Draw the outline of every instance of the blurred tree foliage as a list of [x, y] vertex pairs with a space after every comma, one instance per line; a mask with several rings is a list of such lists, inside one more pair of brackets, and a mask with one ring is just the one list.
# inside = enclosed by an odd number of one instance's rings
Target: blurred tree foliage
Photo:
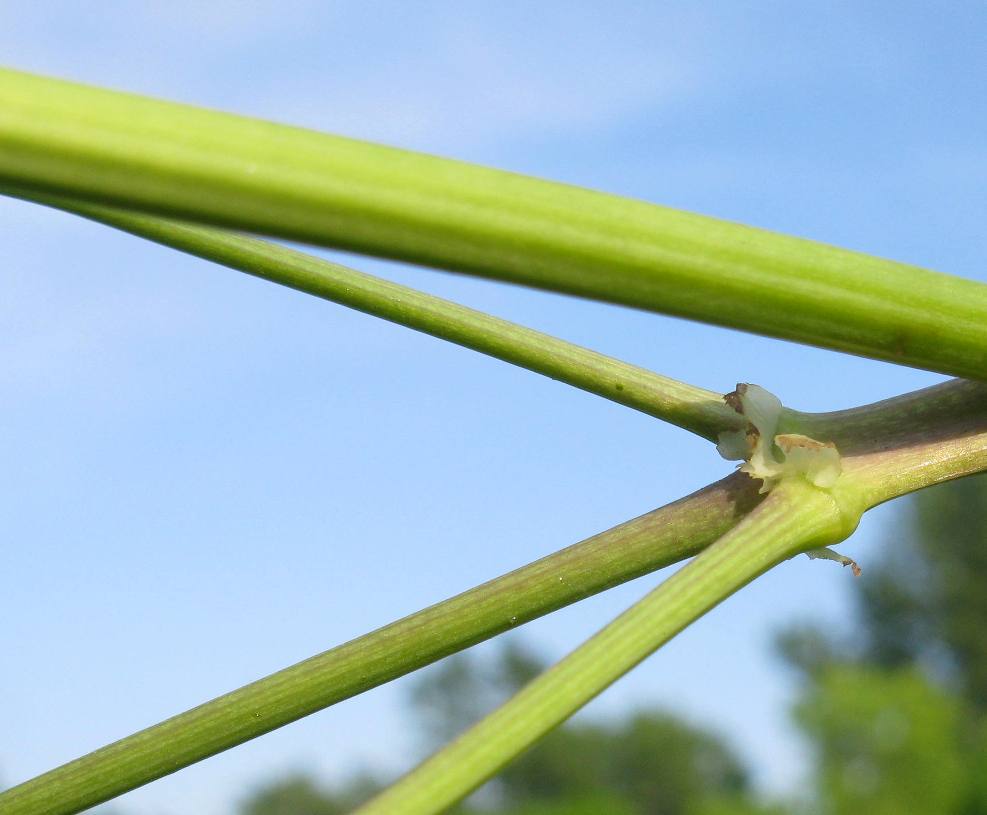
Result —
[[783, 656], [804, 677], [803, 694], [795, 710], [795, 718], [812, 743], [816, 754], [815, 799], [809, 810], [833, 815], [907, 813], [918, 815], [987, 815], [987, 594], [984, 577], [987, 572], [987, 478], [978, 475], [913, 495], [894, 535], [875, 564], [868, 564], [857, 586], [858, 624], [841, 626], [854, 634], [852, 641], [835, 637], [816, 624], [786, 630], [778, 640]]
[[905, 669], [888, 672], [857, 666], [836, 666], [820, 675], [796, 709], [797, 720], [811, 737], [818, 753], [817, 790], [821, 802], [827, 805], [824, 811], [878, 815], [896, 815], [900, 813], [956, 813], [963, 800], [967, 773], [957, 735], [960, 712], [959, 700], [937, 688], [915, 671]]
[[[618, 815], [693, 815], [701, 803], [717, 800], [752, 806], [746, 770], [736, 756], [718, 737], [663, 711], [638, 711], [623, 719], [605, 724], [572, 722], [560, 727], [508, 767], [461, 812], [492, 812], [516, 815], [548, 815], [556, 813], [614, 813]], [[466, 654], [447, 659], [412, 688], [412, 705], [426, 725], [430, 749], [462, 731], [486, 711], [508, 697], [546, 667], [533, 653], [510, 643], [486, 666]]]
[[[560, 727], [503, 772], [456, 811], [459, 815], [700, 815], [772, 815], [775, 811], [760, 807], [750, 793], [746, 770], [734, 754], [717, 736], [667, 713], [638, 710], [623, 720], [605, 724], [574, 722]], [[454, 655], [426, 672], [411, 688], [411, 709], [421, 726], [423, 753], [431, 750], [463, 730], [546, 668], [543, 662], [527, 650], [510, 642], [486, 661], [469, 654]], [[240, 808], [240, 815], [339, 815], [374, 791], [371, 784], [351, 785], [341, 791], [320, 788], [310, 777], [294, 776], [255, 792]]]
[[344, 815], [369, 798], [381, 788], [381, 784], [371, 776], [361, 773], [348, 780], [337, 789], [331, 789], [318, 783], [308, 774], [296, 773], [255, 790], [238, 809], [239, 815]]

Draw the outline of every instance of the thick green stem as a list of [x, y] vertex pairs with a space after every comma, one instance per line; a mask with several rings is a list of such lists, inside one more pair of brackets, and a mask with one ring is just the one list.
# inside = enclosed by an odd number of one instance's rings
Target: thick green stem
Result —
[[663, 312], [976, 379], [987, 379], [987, 286], [894, 262], [627, 199], [456, 162], [269, 123], [8, 71], [0, 71], [0, 180], [102, 202], [419, 263]]
[[358, 815], [432, 815], [459, 801], [532, 744], [553, 729], [700, 616], [771, 567], [799, 552], [843, 539], [857, 522], [847, 517], [831, 496], [798, 478], [778, 485], [769, 498], [731, 531], [574, 652], [523, 689], [517, 695], [361, 809]]
[[835, 443], [841, 454], [843, 475], [835, 489], [863, 510], [899, 496], [942, 482], [987, 470], [987, 384], [962, 380], [951, 381], [869, 405], [830, 413], [815, 414], [785, 411], [780, 431], [802, 433], [816, 439]]
[[825, 413], [807, 413], [786, 409], [778, 432], [796, 432], [835, 443], [843, 454], [873, 451], [875, 447], [890, 448], [902, 439], [909, 438], [921, 433], [930, 434], [955, 425], [957, 420], [987, 418], [987, 383], [955, 379], [863, 406]]
[[283, 670], [128, 737], [1, 793], [0, 810], [4, 815], [65, 815], [83, 810], [433, 662], [438, 659], [600, 591], [691, 556], [722, 535], [760, 503], [755, 483], [744, 475], [735, 474], [696, 493], [317, 656]]
[[902, 435], [872, 449], [843, 459], [844, 476], [867, 508], [900, 496], [952, 479], [987, 471], [987, 404], [978, 414], [961, 416], [941, 425], [920, 429], [912, 434]]
[[720, 394], [689, 385], [499, 318], [275, 244], [219, 230], [58, 197], [38, 195], [22, 190], [7, 190], [24, 198], [63, 209], [200, 257], [330, 300], [485, 353], [636, 409], [714, 441], [720, 431], [738, 426], [738, 415], [725, 405]]

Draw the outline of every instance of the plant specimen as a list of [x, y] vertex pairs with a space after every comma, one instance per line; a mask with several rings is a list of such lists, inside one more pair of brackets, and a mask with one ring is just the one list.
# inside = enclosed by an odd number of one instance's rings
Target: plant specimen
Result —
[[[209, 260], [423, 331], [560, 380], [679, 426], [714, 443], [723, 457], [741, 462], [738, 471], [694, 494], [144, 730], [0, 794], [0, 811], [14, 815], [75, 813], [577, 600], [690, 556], [691, 562], [504, 705], [360, 810], [367, 813], [428, 813], [450, 806], [708, 610], [776, 564], [801, 553], [848, 562], [828, 548], [850, 536], [866, 509], [919, 488], [987, 469], [987, 291], [983, 284], [777, 234], [577, 188], [255, 120], [0, 70], [0, 192], [62, 209]], [[757, 385], [743, 383], [725, 396], [677, 381], [488, 315], [250, 236], [259, 235], [348, 250], [701, 320], [961, 377], [944, 384], [871, 405], [821, 415], [791, 410]]]

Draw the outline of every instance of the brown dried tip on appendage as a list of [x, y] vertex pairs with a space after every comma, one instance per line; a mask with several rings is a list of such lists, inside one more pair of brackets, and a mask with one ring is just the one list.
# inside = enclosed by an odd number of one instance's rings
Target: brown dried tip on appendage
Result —
[[748, 386], [746, 383], [738, 383], [734, 392], [726, 393], [723, 397], [724, 402], [738, 413], [743, 414], [743, 406], [740, 398], [746, 393]]
[[828, 560], [840, 563], [844, 567], [850, 567], [854, 577], [859, 577], [862, 571], [858, 564], [852, 559], [827, 547], [821, 547], [819, 548], [810, 550], [804, 553], [811, 559], [821, 559]]
[[796, 449], [813, 450], [836, 449], [835, 443], [831, 442], [821, 442], [799, 434], [780, 434], [775, 437], [775, 442], [785, 453], [789, 453]]

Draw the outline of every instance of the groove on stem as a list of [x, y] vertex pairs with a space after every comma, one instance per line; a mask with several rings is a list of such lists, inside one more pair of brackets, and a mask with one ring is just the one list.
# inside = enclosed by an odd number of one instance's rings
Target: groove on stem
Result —
[[66, 195], [512, 282], [656, 311], [974, 379], [987, 379], [987, 285], [784, 235], [610, 195], [482, 167], [237, 116], [4, 70], [0, 72], [0, 180]]

